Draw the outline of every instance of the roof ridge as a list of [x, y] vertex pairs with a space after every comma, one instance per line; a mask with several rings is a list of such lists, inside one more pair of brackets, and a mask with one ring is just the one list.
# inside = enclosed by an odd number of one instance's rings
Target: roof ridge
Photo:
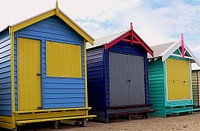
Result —
[[151, 46], [149, 47], [154, 47], [167, 45], [169, 44], [173, 44], [177, 41], [173, 41], [173, 42], [164, 43], [156, 45]]
[[94, 41], [108, 37], [110, 37], [121, 33], [126, 32], [125, 29], [124, 31], [116, 32], [112, 34], [105, 36], [99, 38]]

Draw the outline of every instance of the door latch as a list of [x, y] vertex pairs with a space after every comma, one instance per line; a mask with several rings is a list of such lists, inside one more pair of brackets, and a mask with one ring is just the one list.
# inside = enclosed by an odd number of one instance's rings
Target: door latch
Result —
[[37, 73], [37, 76], [41, 76], [41, 74], [39, 73]]

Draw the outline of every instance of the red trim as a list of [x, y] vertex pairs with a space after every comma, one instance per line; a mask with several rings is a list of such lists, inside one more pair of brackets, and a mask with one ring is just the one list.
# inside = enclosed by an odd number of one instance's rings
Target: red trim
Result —
[[125, 33], [116, 39], [112, 41], [111, 42], [104, 45], [105, 50], [109, 49], [111, 47], [123, 39], [130, 35], [130, 32], [129, 31]]
[[131, 21], [130, 25], [130, 29], [133, 30], [133, 26]]
[[[128, 42], [131, 43], [131, 40], [126, 39], [122, 39], [122, 41]], [[133, 41], [133, 43], [141, 44], [141, 43], [137, 41]]]
[[140, 43], [146, 50], [147, 51], [149, 52], [151, 56], [154, 56], [154, 53], [152, 49], [139, 37], [136, 32], [133, 31], [133, 35], [135, 39], [136, 37], [136, 40], [140, 42]]
[[[141, 45], [142, 45], [143, 48], [152, 56], [154, 56], [154, 53], [152, 49], [140, 38], [134, 30], [131, 30], [127, 31], [127, 32], [123, 34], [119, 37], [115, 39], [109, 43], [104, 44], [104, 46], [105, 50], [109, 49], [111, 47], [121, 41], [123, 41], [130, 42], [132, 46], [134, 44], [132, 43], [137, 43]], [[126, 39], [125, 38], [127, 37], [130, 36], [130, 40]], [[133, 38], [134, 37], [137, 41], [134, 41]]]
[[181, 38], [182, 46], [182, 58], [184, 58], [184, 52], [185, 54], [184, 45], [184, 41], [183, 34], [181, 34]]
[[130, 26], [131, 30], [130, 31], [131, 43], [132, 46], [133, 44], [133, 28], [132, 23], [131, 21]]

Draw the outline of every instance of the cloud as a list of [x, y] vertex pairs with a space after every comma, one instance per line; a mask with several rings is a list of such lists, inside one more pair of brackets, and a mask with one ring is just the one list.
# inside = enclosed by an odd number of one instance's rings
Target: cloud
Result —
[[171, 1], [168, 6], [154, 10], [154, 13], [158, 16], [159, 20], [161, 23], [165, 23], [167, 26], [164, 27], [164, 31], [168, 32], [169, 33], [168, 35], [172, 34], [173, 33], [183, 33], [194, 34], [198, 32], [199, 32], [197, 27], [199, 27], [200, 25], [200, 24], [197, 23], [200, 22], [199, 15], [200, 10], [200, 6], [196, 6], [188, 4], [188, 3], [173, 1], [173, 2]]
[[[129, 23], [133, 21], [133, 26], [135, 31], [140, 35], [147, 44], [152, 45], [174, 41], [180, 38], [180, 34], [184, 33], [185, 40], [196, 54], [198, 55], [198, 51], [195, 50], [200, 47], [196, 45], [200, 43], [200, 14], [200, 2], [190, 1], [189, 2], [180, 0], [174, 1], [152, 0], [153, 1], [143, 0], [100, 0], [102, 1], [86, 0], [82, 1], [78, 0], [69, 1], [63, 0], [59, 0], [59, 7], [70, 17], [76, 22], [91, 35], [95, 38], [101, 37], [118, 32], [129, 29]], [[55, 1], [49, 0], [19, 0], [15, 1], [11, 0], [4, 1], [0, 10], [2, 12], [6, 12], [0, 14], [0, 30], [4, 27], [28, 18], [55, 7]]]
[[[134, 29], [148, 44], [153, 45], [170, 41], [174, 41], [174, 39], [169, 38], [163, 30], [161, 25], [156, 20], [157, 14], [151, 9], [146, 6], [148, 5], [144, 5], [144, 2], [140, 0], [136, 1], [128, 0], [129, 1], [116, 0], [118, 1], [115, 0], [115, 4], [113, 4], [114, 0], [108, 3], [107, 8], [101, 8], [101, 10], [98, 10], [97, 14], [92, 16], [92, 18], [88, 16], [83, 18], [79, 15], [84, 15], [82, 14], [77, 14], [77, 17], [75, 18], [79, 23], [82, 27], [83, 27], [91, 34], [96, 38], [102, 37], [106, 35], [112, 34], [124, 30], [128, 30], [129, 28], [129, 22], [133, 22]], [[98, 28], [97, 28], [92, 25], [97, 25], [98, 23]], [[103, 0], [102, 3], [104, 3]]]
[[[180, 1], [170, 1], [164, 2], [159, 0], [148, 2], [145, 0], [141, 0], [136, 2], [130, 1], [126, 3], [120, 0], [116, 0], [114, 8], [109, 2], [107, 7], [111, 8], [99, 10], [98, 15], [94, 16], [92, 19], [87, 19], [80, 22], [80, 25], [84, 25], [84, 22], [88, 22], [88, 20], [92, 23], [91, 25], [84, 28], [96, 38], [109, 34], [114, 34], [112, 33], [118, 32], [122, 30], [127, 30], [131, 21], [133, 22], [134, 30], [150, 45], [154, 45], [168, 42], [173, 41], [180, 39], [180, 34], [183, 33], [185, 38], [186, 43], [193, 45], [200, 43], [200, 37], [199, 39], [200, 33], [199, 31], [200, 27], [200, 4], [196, 3], [191, 4], [190, 2]], [[95, 23], [98, 24], [99, 29], [91, 27]], [[193, 37], [196, 35], [197, 37]]]

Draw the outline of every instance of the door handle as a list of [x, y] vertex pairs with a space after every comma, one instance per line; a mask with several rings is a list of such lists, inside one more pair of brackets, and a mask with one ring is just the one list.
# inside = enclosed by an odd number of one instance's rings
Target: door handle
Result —
[[37, 76], [41, 76], [41, 74], [39, 73], [37, 73]]

